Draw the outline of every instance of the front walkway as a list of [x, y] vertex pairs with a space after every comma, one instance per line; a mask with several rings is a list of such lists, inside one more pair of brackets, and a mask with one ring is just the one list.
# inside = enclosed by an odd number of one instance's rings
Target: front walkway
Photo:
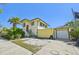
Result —
[[0, 39], [0, 55], [31, 55], [33, 53], [31, 52], [30, 51], [19, 46], [9, 41], [3, 40], [5, 39]]

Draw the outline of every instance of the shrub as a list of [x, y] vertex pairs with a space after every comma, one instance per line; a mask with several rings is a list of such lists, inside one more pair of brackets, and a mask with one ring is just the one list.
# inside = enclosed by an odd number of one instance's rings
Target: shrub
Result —
[[70, 33], [70, 34], [74, 39], [72, 40], [76, 40], [79, 39], [79, 28], [77, 28], [73, 29]]
[[24, 37], [25, 33], [22, 29], [18, 28], [15, 28], [15, 30], [13, 30], [13, 32], [15, 36], [15, 38], [19, 38]]
[[24, 37], [25, 34], [23, 30], [19, 28], [10, 28], [12, 29], [8, 29], [5, 34], [3, 33], [2, 37], [9, 40], [12, 39], [13, 40], [14, 39], [18, 39]]

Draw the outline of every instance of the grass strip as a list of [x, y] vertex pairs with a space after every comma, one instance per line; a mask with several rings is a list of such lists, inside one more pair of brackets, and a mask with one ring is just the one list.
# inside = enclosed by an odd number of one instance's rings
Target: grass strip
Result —
[[38, 46], [33, 45], [25, 43], [23, 42], [25, 41], [21, 40], [17, 39], [19, 40], [13, 40], [12, 42], [26, 49], [27, 49], [33, 53], [33, 54], [40, 50], [40, 47]]

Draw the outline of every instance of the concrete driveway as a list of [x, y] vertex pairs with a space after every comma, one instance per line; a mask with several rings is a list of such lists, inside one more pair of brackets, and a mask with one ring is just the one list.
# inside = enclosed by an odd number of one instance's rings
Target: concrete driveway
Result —
[[[42, 50], [40, 50], [36, 53], [34, 54], [37, 55], [79, 55], [79, 48], [71, 44], [67, 44], [69, 43], [67, 42], [56, 40], [51, 40], [47, 39], [49, 40], [45, 39], [44, 40], [42, 39], [29, 38], [25, 38], [24, 41], [25, 39], [25, 43], [32, 44], [33, 45], [44, 46], [40, 49]], [[70, 41], [69, 40], [69, 42], [70, 42]]]
[[[44, 40], [32, 38], [25, 38], [22, 40], [25, 40], [24, 43], [32, 44], [33, 45], [42, 46], [42, 48], [33, 55], [79, 55], [79, 48], [75, 46], [71, 45], [69, 45], [65, 42], [56, 40], [46, 40], [48, 39]], [[8, 41], [1, 39], [0, 40], [0, 55], [32, 55], [32, 51], [31, 53], [30, 51], [19, 46], [9, 41]]]
[[62, 41], [59, 41], [55, 40], [53, 41], [47, 45], [43, 47], [40, 51], [39, 51], [34, 55], [79, 55], [79, 48], [72, 45], [68, 45], [68, 44]]
[[33, 53], [31, 52], [30, 51], [19, 46], [9, 41], [3, 40], [5, 39], [0, 39], [0, 55], [31, 55]]

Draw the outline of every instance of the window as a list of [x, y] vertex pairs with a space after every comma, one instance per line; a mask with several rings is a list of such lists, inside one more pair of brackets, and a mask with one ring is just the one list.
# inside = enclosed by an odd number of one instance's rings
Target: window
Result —
[[41, 22], [40, 21], [40, 26], [45, 27], [45, 25]]
[[42, 26], [42, 23], [40, 21], [40, 26]]
[[44, 24], [41, 25], [46, 26]]

